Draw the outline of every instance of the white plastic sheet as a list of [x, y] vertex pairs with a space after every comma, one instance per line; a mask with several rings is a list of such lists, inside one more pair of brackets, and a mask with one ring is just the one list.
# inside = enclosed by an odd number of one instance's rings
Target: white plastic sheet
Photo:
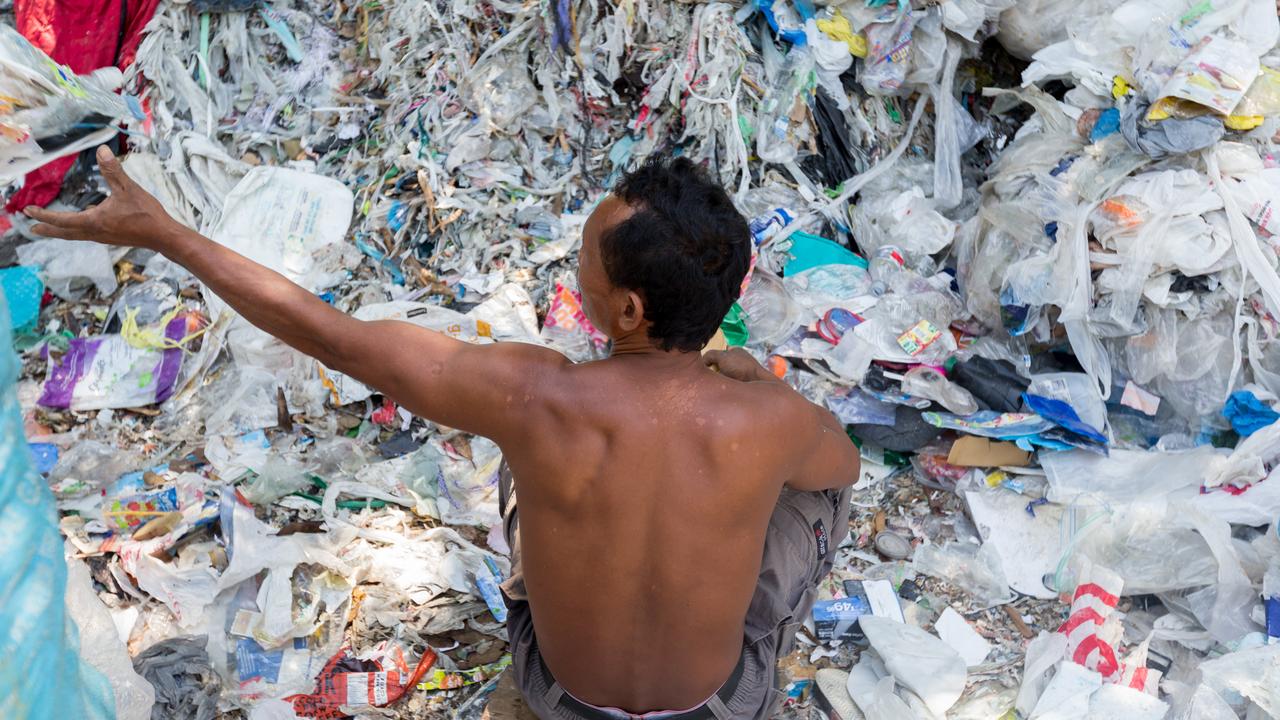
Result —
[[897, 682], [918, 696], [934, 715], [943, 715], [959, 698], [963, 692], [967, 675], [965, 662], [958, 653], [935, 636], [915, 626], [873, 616], [865, 616], [860, 619], [860, 625], [872, 647], [883, 660], [885, 667]]

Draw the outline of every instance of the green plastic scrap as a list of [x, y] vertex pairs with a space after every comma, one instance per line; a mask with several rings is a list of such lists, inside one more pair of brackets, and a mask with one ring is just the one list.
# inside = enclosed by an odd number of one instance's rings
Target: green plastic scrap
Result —
[[740, 347], [745, 345], [749, 339], [749, 335], [745, 320], [745, 314], [740, 305], [735, 302], [722, 322], [720, 327], [725, 337], [727, 344], [732, 347]]
[[896, 104], [890, 98], [885, 98], [883, 102], [888, 113], [891, 119], [894, 123], [901, 124], [902, 120], [902, 116]]
[[[386, 507], [388, 503], [382, 500], [374, 499], [367, 499], [363, 500], [339, 500], [334, 504], [339, 508], [358, 510], [363, 509], [378, 509]], [[327, 482], [318, 476], [310, 475], [312, 484], [320, 489], [320, 495], [298, 491], [290, 494], [310, 501], [319, 505], [323, 503], [323, 495], [328, 486]]]
[[279, 39], [285, 50], [288, 57], [295, 63], [300, 62], [304, 59], [304, 53], [301, 45], [283, 17], [273, 9], [268, 6], [262, 6], [260, 10], [260, 14], [266, 25]]

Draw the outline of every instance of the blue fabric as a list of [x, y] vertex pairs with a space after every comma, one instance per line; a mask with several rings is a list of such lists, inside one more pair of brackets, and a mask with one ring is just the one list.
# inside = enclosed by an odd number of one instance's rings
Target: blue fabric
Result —
[[1251, 391], [1235, 391], [1230, 395], [1222, 411], [1222, 415], [1231, 423], [1233, 429], [1242, 437], [1246, 437], [1280, 419], [1280, 414], [1261, 401]]
[[4, 528], [5, 550], [0, 555], [0, 698], [0, 717], [30, 720], [73, 718], [104, 720], [114, 718], [114, 697], [107, 679], [80, 659], [78, 631], [66, 614], [64, 600], [67, 573], [53, 496], [44, 480], [31, 468], [31, 456], [22, 429], [22, 416], [13, 388], [19, 373], [18, 360], [12, 349], [9, 315], [4, 293], [0, 290], [0, 527]]

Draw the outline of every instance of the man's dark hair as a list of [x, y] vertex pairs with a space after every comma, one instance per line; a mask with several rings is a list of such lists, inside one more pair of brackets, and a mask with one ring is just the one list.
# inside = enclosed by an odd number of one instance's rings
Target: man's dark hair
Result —
[[645, 318], [652, 323], [648, 334], [664, 350], [699, 351], [712, 336], [737, 298], [751, 258], [750, 228], [725, 191], [689, 159], [654, 157], [620, 178], [611, 192], [634, 210], [632, 215], [603, 234], [600, 241], [601, 257], [610, 283], [642, 295]]

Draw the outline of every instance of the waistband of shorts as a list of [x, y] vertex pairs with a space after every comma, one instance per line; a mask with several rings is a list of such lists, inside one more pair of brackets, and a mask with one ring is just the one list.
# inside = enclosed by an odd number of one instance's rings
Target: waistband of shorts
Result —
[[[561, 688], [559, 706], [586, 720], [619, 720], [619, 714], [582, 702]], [[629, 718], [645, 718], [651, 716], [661, 720], [715, 720], [715, 714], [707, 705], [711, 698], [689, 710], [670, 714], [660, 711], [642, 714], [626, 713]], [[730, 676], [712, 698], [718, 697], [722, 702], [727, 704], [736, 692], [745, 670], [745, 647]], [[558, 683], [546, 665], [540, 653], [537, 653], [537, 660], [544, 677], [551, 683]]]

